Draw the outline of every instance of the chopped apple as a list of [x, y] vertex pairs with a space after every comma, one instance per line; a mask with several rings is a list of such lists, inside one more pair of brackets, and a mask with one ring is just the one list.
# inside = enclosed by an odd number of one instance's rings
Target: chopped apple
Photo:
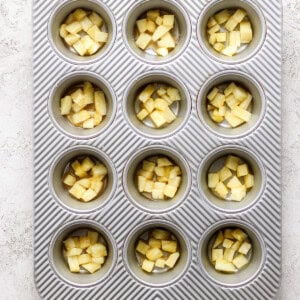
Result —
[[99, 28], [101, 27], [103, 23], [103, 19], [95, 12], [92, 12], [89, 16], [89, 18], [93, 24], [99, 27]]
[[161, 258], [157, 259], [155, 263], [155, 267], [162, 268], [166, 267], [165, 266], [165, 264], [166, 260], [164, 258]]
[[165, 263], [165, 265], [172, 269], [175, 265], [180, 256], [180, 253], [178, 252], [174, 252], [176, 253], [172, 253], [168, 258]]
[[82, 254], [78, 256], [78, 261], [80, 265], [87, 264], [92, 262], [92, 257], [88, 254]]
[[151, 261], [155, 261], [163, 256], [163, 253], [161, 249], [157, 248], [150, 248], [146, 253], [146, 257]]
[[231, 189], [236, 188], [238, 188], [242, 186], [242, 184], [239, 179], [235, 176], [233, 176], [229, 181], [227, 184], [227, 187]]
[[231, 194], [230, 198], [232, 201], [236, 201], [239, 202], [243, 200], [245, 198], [246, 194], [246, 188], [243, 184], [243, 186], [234, 188], [231, 189]]
[[216, 248], [223, 243], [224, 237], [223, 231], [221, 229], [218, 233], [218, 234], [215, 241], [213, 245], [213, 248]]
[[231, 248], [231, 246], [235, 243], [233, 241], [228, 239], [224, 239], [222, 246], [227, 249]]
[[242, 230], [238, 228], [236, 229], [232, 232], [233, 237], [237, 240], [241, 242], [242, 242], [247, 239], [248, 235]]
[[253, 38], [253, 34], [251, 24], [249, 21], [244, 21], [240, 23], [240, 33], [241, 43], [243, 43], [247, 44], [251, 42]]
[[233, 259], [232, 263], [239, 269], [243, 268], [243, 267], [249, 263], [248, 259], [243, 255], [239, 255]]
[[92, 274], [99, 270], [101, 267], [101, 265], [93, 263], [89, 263], [87, 264], [83, 264], [82, 267], [88, 271], [88, 272]]
[[213, 249], [212, 252], [212, 259], [211, 257], [212, 262], [216, 262], [218, 260], [222, 260], [223, 258], [223, 249]]
[[239, 165], [237, 169], [237, 175], [238, 177], [242, 177], [245, 176], [249, 174], [249, 168], [247, 164], [241, 164], [243, 165]]
[[76, 180], [77, 179], [73, 176], [69, 174], [65, 177], [65, 178], [63, 182], [67, 185], [69, 186], [73, 186], [75, 184]]
[[143, 34], [139, 35], [138, 39], [136, 41], [136, 45], [143, 50], [146, 49], [150, 42], [152, 38], [151, 35], [150, 35], [146, 33], [141, 33]]
[[168, 240], [170, 236], [170, 233], [168, 231], [161, 229], [154, 229], [151, 233], [151, 234], [155, 239], [162, 240]]
[[238, 252], [242, 254], [247, 255], [250, 250], [252, 246], [250, 243], [246, 242], [244, 242], [240, 247], [238, 250]]
[[253, 187], [254, 185], [254, 176], [251, 174], [247, 174], [244, 178], [245, 187], [248, 189]]
[[98, 232], [92, 231], [88, 231], [88, 235], [90, 242], [91, 245], [95, 245], [93, 244], [97, 243], [99, 236]]
[[155, 42], [159, 40], [161, 38], [168, 32], [173, 28], [170, 26], [161, 25], [157, 27], [151, 38]]
[[233, 264], [233, 263], [227, 261], [223, 259], [219, 259], [218, 261], [217, 259], [215, 266], [216, 270], [227, 273], [233, 273], [235, 272], [235, 268]]
[[214, 15], [214, 19], [216, 20], [218, 24], [222, 24], [226, 22], [231, 16], [230, 10], [226, 9]]
[[228, 167], [224, 166], [219, 172], [219, 177], [221, 182], [223, 182], [230, 178], [232, 176], [232, 172], [231, 171]]
[[141, 33], [145, 33], [143, 32], [147, 31], [147, 19], [141, 19], [136, 22], [136, 23], [138, 30]]
[[236, 156], [230, 155], [228, 156], [227, 157], [225, 162], [225, 166], [231, 170], [236, 171], [239, 163], [240, 158]]
[[77, 256], [70, 256], [72, 257], [68, 257], [68, 265], [71, 272], [75, 273], [79, 273], [80, 271], [80, 267], [79, 263], [78, 258]]
[[167, 252], [174, 253], [177, 251], [177, 241], [173, 240], [163, 240], [161, 241], [162, 245], [162, 250]]
[[229, 262], [232, 262], [235, 254], [235, 250], [231, 248], [227, 248], [226, 250], [225, 248], [224, 254], [224, 258], [223, 256], [224, 260], [225, 260]]
[[215, 190], [218, 195], [223, 199], [225, 199], [227, 196], [229, 192], [229, 191], [226, 186], [225, 186], [223, 182], [219, 182], [216, 187]]
[[145, 259], [142, 264], [142, 269], [147, 272], [150, 273], [153, 271], [155, 264], [153, 261], [148, 261], [150, 260]]

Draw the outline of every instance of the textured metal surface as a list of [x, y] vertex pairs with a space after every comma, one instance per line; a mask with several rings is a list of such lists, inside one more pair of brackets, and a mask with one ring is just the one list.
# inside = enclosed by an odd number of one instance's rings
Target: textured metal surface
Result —
[[[262, 48], [251, 60], [239, 65], [226, 65], [210, 59], [202, 52], [196, 34], [196, 26], [199, 15], [208, 1], [200, 0], [177, 1], [187, 10], [192, 24], [192, 34], [190, 42], [182, 56], [169, 63], [156, 66], [142, 62], [134, 57], [125, 46], [122, 36], [123, 19], [126, 13], [136, 1], [120, 1], [110, 0], [102, 1], [111, 9], [117, 24], [117, 37], [112, 49], [103, 59], [88, 65], [73, 65], [61, 59], [51, 47], [48, 38], [48, 24], [51, 13], [61, 1], [48, 1], [36, 0], [34, 4], [34, 73], [34, 107], [35, 171], [34, 178], [35, 206], [35, 280], [41, 298], [48, 299], [272, 299], [279, 288], [281, 275], [281, 161], [280, 153], [281, 145], [281, 41], [282, 9], [280, 0], [261, 0], [257, 1], [263, 11], [267, 25], [267, 36]], [[123, 244], [126, 238], [135, 227], [143, 221], [157, 217], [137, 209], [127, 198], [123, 189], [121, 175], [127, 160], [135, 151], [148, 145], [166, 145], [179, 151], [188, 161], [193, 174], [193, 186], [187, 199], [173, 211], [160, 215], [161, 219], [170, 221], [179, 225], [190, 238], [192, 249], [192, 260], [187, 273], [176, 283], [163, 288], [153, 288], [140, 284], [126, 271], [122, 259]], [[118, 185], [116, 194], [104, 208], [92, 214], [78, 215], [67, 211], [54, 200], [48, 188], [48, 172], [54, 156], [59, 152], [67, 149], [73, 145], [91, 145], [104, 151], [112, 160], [118, 172]], [[196, 110], [197, 95], [204, 82], [211, 76], [223, 70], [240, 70], [249, 74], [261, 84], [266, 94], [266, 113], [259, 127], [249, 135], [239, 139], [223, 139], [208, 132], [198, 118]], [[192, 98], [192, 113], [185, 127], [173, 136], [155, 141], [137, 134], [127, 123], [122, 113], [122, 104], [124, 92], [132, 79], [149, 70], [164, 70], [178, 76], [188, 88]], [[59, 79], [72, 71], [88, 71], [97, 73], [110, 83], [117, 96], [117, 113], [114, 122], [104, 134], [92, 140], [74, 140], [62, 134], [52, 123], [49, 117], [47, 107], [50, 91]], [[202, 159], [215, 148], [227, 144], [241, 145], [253, 151], [261, 160], [266, 170], [266, 186], [262, 195], [254, 206], [240, 214], [223, 214], [210, 207], [202, 198], [197, 187], [197, 172]], [[118, 254], [117, 263], [110, 277], [93, 288], [79, 289], [65, 283], [56, 276], [49, 263], [48, 248], [53, 234], [66, 222], [84, 218], [98, 222], [110, 231], [118, 246]], [[245, 221], [253, 225], [263, 236], [266, 248], [265, 263], [262, 270], [254, 280], [237, 288], [225, 288], [211, 282], [202, 271], [199, 265], [197, 247], [204, 232], [217, 221], [234, 218]]]

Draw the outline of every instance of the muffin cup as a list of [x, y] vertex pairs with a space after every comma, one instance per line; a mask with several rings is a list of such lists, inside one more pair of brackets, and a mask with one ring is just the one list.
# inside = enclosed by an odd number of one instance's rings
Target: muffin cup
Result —
[[[173, 284], [178, 282], [184, 275], [187, 271], [191, 262], [192, 250], [189, 239], [182, 229], [169, 221], [155, 219], [143, 223], [132, 231], [128, 236], [125, 242], [123, 250], [123, 260], [127, 270], [135, 280], [143, 284], [151, 287], [160, 288], [166, 286], [170, 286]], [[161, 228], [170, 231], [178, 240], [180, 247], [180, 256], [174, 268], [167, 271], [168, 272], [154, 273], [148, 273], [143, 271], [137, 260], [135, 246], [139, 238], [142, 234], [156, 228]]]
[[[146, 0], [144, 1], [138, 1], [128, 12], [125, 17], [123, 28], [123, 36], [126, 47], [130, 50], [133, 55], [144, 62], [155, 64], [159, 64], [166, 63], [172, 61], [181, 55], [185, 50], [190, 40], [191, 32], [191, 25], [188, 14], [183, 6], [177, 2], [168, 0]], [[176, 47], [165, 57], [158, 56], [149, 54], [141, 49], [135, 44], [135, 40], [134, 31], [136, 25], [136, 21], [150, 9], [160, 9], [161, 11], [169, 13], [175, 15], [175, 33], [178, 39], [176, 43]]]
[[[103, 152], [91, 146], [75, 146], [64, 151], [57, 156], [51, 166], [48, 178], [50, 190], [55, 200], [67, 210], [80, 214], [92, 213], [106, 205], [113, 197], [117, 184], [117, 176], [115, 168], [109, 157]], [[66, 167], [71, 160], [81, 156], [89, 156], [94, 158], [105, 165], [108, 171], [107, 178], [107, 183], [104, 191], [96, 199], [89, 202], [82, 202], [72, 197], [63, 184], [63, 177]]]
[[[116, 23], [113, 15], [106, 5], [102, 1], [94, 0], [67, 0], [60, 3], [54, 10], [50, 17], [50, 21], [48, 27], [48, 35], [49, 41], [52, 47], [61, 58], [73, 64], [88, 64], [93, 63], [102, 58], [110, 51], [114, 43], [116, 35]], [[109, 35], [108, 41], [98, 52], [93, 55], [89, 56], [81, 56], [71, 51], [60, 36], [59, 29], [69, 14], [78, 8], [81, 8], [90, 11], [94, 11], [100, 15], [103, 19], [103, 23], [105, 24], [106, 28], [105, 28]]]
[[[247, 74], [239, 71], [224, 71], [214, 75], [205, 82], [198, 95], [197, 106], [198, 115], [205, 128], [211, 132], [223, 138], [241, 138], [255, 131], [261, 123], [265, 115], [266, 107], [266, 99], [264, 91], [261, 85], [254, 78]], [[211, 118], [207, 110], [207, 105], [208, 103], [207, 96], [212, 89], [217, 86], [230, 83], [235, 82], [248, 90], [253, 96], [253, 103], [251, 112], [252, 116], [250, 121], [236, 128], [232, 128], [228, 126], [223, 126], [214, 122]]]
[[[87, 220], [76, 220], [63, 225], [54, 235], [51, 240], [49, 248], [49, 257], [50, 263], [54, 271], [59, 278], [68, 284], [80, 288], [85, 288], [94, 286], [105, 280], [112, 272], [117, 260], [117, 248], [113, 237], [107, 229], [101, 225], [93, 221]], [[92, 230], [97, 231], [104, 240], [107, 247], [108, 253], [104, 264], [102, 265], [101, 269], [92, 274], [82, 273], [72, 273], [69, 269], [66, 261], [63, 256], [63, 241], [73, 233], [86, 231], [84, 230]]]
[[[74, 139], [91, 139], [96, 137], [106, 131], [110, 126], [114, 120], [116, 112], [116, 96], [111, 86], [106, 80], [94, 73], [85, 71], [81, 71], [68, 74], [61, 78], [51, 90], [48, 103], [48, 111], [51, 119], [58, 130], [65, 135]], [[85, 129], [72, 125], [67, 118], [60, 113], [60, 105], [61, 99], [65, 96], [68, 91], [74, 87], [80, 86], [85, 81], [90, 82], [99, 89], [104, 92], [106, 98], [107, 108], [107, 114], [100, 124], [92, 129]]]
[[[197, 34], [200, 45], [205, 54], [221, 63], [226, 64], [238, 64], [250, 60], [262, 47], [264, 43], [266, 36], [267, 28], [265, 19], [263, 14], [259, 6], [254, 1], [238, 0], [218, 0], [214, 1], [210, 1], [207, 5], [202, 11], [199, 18], [197, 25]], [[207, 27], [208, 19], [215, 14], [220, 11], [224, 9], [236, 9], [241, 8], [245, 10], [251, 22], [253, 30], [253, 39], [249, 45], [244, 48], [241, 52], [232, 57], [228, 57], [214, 50], [214, 48], [209, 44], [207, 34]]]
[[[159, 214], [167, 212], [174, 209], [180, 205], [183, 201], [187, 200], [190, 191], [192, 179], [190, 169], [188, 164], [184, 157], [176, 151], [166, 146], [149, 146], [135, 152], [130, 158], [126, 164], [123, 175], [123, 187], [126, 194], [132, 203], [140, 209], [152, 214]], [[143, 160], [155, 156], [165, 156], [169, 158], [177, 165], [181, 168], [182, 176], [181, 184], [174, 198], [169, 200], [151, 200], [142, 195], [137, 189], [136, 170], [140, 167]]]
[[[191, 111], [191, 100], [189, 92], [186, 86], [178, 78], [167, 72], [163, 71], [151, 71], [141, 75], [130, 83], [124, 95], [123, 104], [123, 112], [126, 120], [133, 130], [146, 137], [155, 139], [166, 138], [174, 135], [182, 129], [189, 119]], [[172, 123], [165, 127], [159, 128], [155, 128], [153, 124], [140, 121], [137, 117], [138, 95], [147, 85], [153, 83], [159, 83], [169, 85], [178, 89], [183, 99], [172, 104], [171, 108], [178, 117]]]
[[[224, 287], [231, 288], [243, 287], [255, 279], [259, 274], [265, 262], [266, 257], [266, 248], [263, 237], [253, 225], [240, 220], [229, 220], [231, 219], [221, 221], [213, 225], [205, 231], [200, 241], [198, 249], [198, 257], [200, 266], [206, 278]], [[252, 256], [248, 265], [236, 273], [231, 274], [227, 274], [217, 271], [209, 260], [209, 252], [211, 249], [213, 242], [213, 238], [220, 229], [225, 229], [228, 228], [240, 228], [248, 234], [252, 244]]]
[[[258, 158], [256, 154], [243, 147], [234, 145], [223, 146], [216, 149], [210, 153], [203, 159], [198, 172], [198, 187], [201, 194], [207, 203], [210, 206], [219, 211], [230, 214], [239, 213], [246, 210], [255, 205], [262, 195], [266, 184], [266, 178], [265, 169], [262, 163]], [[239, 202], [224, 200], [217, 197], [209, 188], [207, 182], [207, 176], [213, 165], [213, 172], [219, 169], [221, 169], [225, 161], [227, 155], [235, 155], [239, 157], [249, 165], [250, 170], [252, 170], [254, 177], [254, 186], [248, 191], [246, 196], [243, 200]]]

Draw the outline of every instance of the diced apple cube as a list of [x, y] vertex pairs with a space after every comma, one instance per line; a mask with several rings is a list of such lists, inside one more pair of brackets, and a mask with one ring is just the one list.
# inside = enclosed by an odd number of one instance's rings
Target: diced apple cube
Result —
[[164, 15], [163, 18], [163, 24], [164, 26], [173, 28], [174, 27], [175, 17], [174, 15]]
[[224, 182], [225, 181], [231, 177], [232, 176], [232, 172], [231, 171], [228, 167], [224, 166], [219, 172], [219, 175], [220, 181]]
[[236, 251], [240, 248], [241, 244], [241, 242], [239, 241], [234, 241], [236, 242], [232, 245], [231, 249], [235, 251]]
[[147, 31], [151, 33], [154, 33], [155, 29], [156, 31], [156, 27], [157, 27], [155, 22], [151, 20], [148, 20], [147, 23]]
[[244, 101], [247, 97], [248, 96], [246, 91], [242, 87], [236, 86], [234, 90], [233, 89], [233, 94], [236, 99], [240, 102]]
[[253, 97], [250, 93], [247, 93], [247, 98], [243, 101], [241, 102], [239, 106], [243, 109], [246, 110], [248, 109], [252, 101]]
[[161, 258], [157, 259], [155, 263], [155, 267], [162, 268], [166, 267], [165, 266], [165, 264], [166, 260], [164, 258]]
[[238, 252], [242, 254], [247, 255], [250, 250], [252, 246], [250, 243], [246, 242], [244, 242], [240, 247], [238, 250]]
[[162, 112], [156, 110], [150, 114], [150, 117], [153, 122], [157, 128], [159, 128], [164, 125], [167, 121], [164, 116]]
[[166, 34], [161, 37], [161, 38], [157, 43], [158, 47], [161, 48], [175, 48], [175, 41], [173, 37], [170, 33], [171, 32], [167, 32]]
[[144, 190], [144, 192], [148, 193], [152, 193], [152, 191], [154, 187], [154, 182], [151, 180], [147, 180], [146, 183]]
[[228, 239], [224, 239], [223, 244], [222, 244], [224, 248], [228, 249], [232, 247], [230, 246], [232, 246], [234, 242], [233, 241]]
[[251, 113], [238, 106], [237, 106], [232, 109], [232, 114], [242, 120], [246, 122], [249, 122], [252, 116]]
[[93, 25], [92, 21], [87, 17], [84, 18], [80, 21], [82, 28], [83, 31], [87, 32]]
[[225, 99], [226, 104], [232, 109], [239, 104], [239, 101], [235, 98], [233, 94], [229, 94], [231, 95], [228, 95]]
[[69, 189], [69, 193], [77, 199], [81, 199], [82, 196], [86, 190], [86, 189], [76, 182], [72, 187], [73, 188]]
[[212, 105], [218, 108], [222, 107], [224, 105], [225, 101], [226, 100], [224, 95], [220, 93], [217, 93], [216, 95], [211, 102]]
[[222, 32], [214, 34], [216, 35], [217, 42], [219, 43], [226, 42], [227, 40], [227, 33], [225, 32]]
[[64, 246], [66, 249], [67, 250], [74, 249], [72, 248], [77, 248], [78, 245], [76, 244], [75, 239], [74, 237], [71, 237], [67, 238], [67, 239], [63, 241]]
[[87, 50], [83, 42], [81, 41], [83, 40], [80, 40], [74, 44], [73, 45], [73, 46], [76, 51], [80, 56], [84, 56], [86, 54]]
[[103, 257], [92, 257], [92, 263], [94, 263], [100, 265], [104, 264], [105, 260], [105, 258]]
[[214, 99], [219, 92], [219, 89], [215, 87], [210, 91], [210, 92], [207, 97], [208, 100], [211, 101]]
[[177, 251], [177, 241], [171, 240], [163, 240], [161, 241], [162, 245], [162, 250], [167, 252], [174, 253]]
[[84, 82], [83, 87], [84, 102], [85, 104], [86, 105], [94, 103], [94, 90], [93, 85], [89, 82]]
[[239, 202], [245, 198], [246, 194], [246, 188], [243, 184], [243, 186], [235, 188], [232, 188], [231, 190], [231, 194], [230, 199], [233, 201], [237, 201]]
[[70, 46], [72, 46], [77, 42], [80, 40], [80, 35], [78, 34], [68, 34], [64, 39], [66, 43]]
[[155, 21], [160, 15], [160, 11], [158, 10], [150, 10], [148, 11], [147, 12], [147, 19], [149, 19], [153, 21]]
[[76, 34], [82, 30], [82, 27], [80, 22], [74, 22], [70, 24], [65, 27], [65, 28], [68, 32], [72, 34]]
[[90, 186], [90, 181], [88, 178], [84, 178], [76, 182], [85, 188], [89, 188]]
[[103, 20], [97, 13], [93, 12], [89, 15], [89, 18], [93, 24], [99, 27], [100, 28], [102, 26], [103, 22]]
[[145, 259], [142, 264], [142, 269], [147, 272], [150, 273], [153, 271], [155, 264], [153, 261], [148, 261], [150, 260]]
[[77, 179], [73, 176], [69, 174], [65, 177], [65, 178], [63, 182], [65, 182], [63, 183], [69, 186], [73, 186], [75, 184], [76, 180]]
[[162, 244], [161, 240], [156, 239], [154, 238], [150, 238], [149, 241], [149, 246], [152, 248], [158, 248], [160, 249], [162, 245]]
[[103, 176], [105, 176], [107, 173], [107, 169], [105, 165], [100, 163], [99, 163], [93, 167], [92, 170], [92, 175], [96, 177]]
[[150, 84], [151, 85], [147, 85], [145, 89], [141, 92], [138, 98], [141, 102], [145, 103], [148, 99], [150, 99], [152, 95], [155, 91], [155, 89], [154, 85]]
[[91, 170], [95, 165], [95, 163], [90, 159], [92, 158], [87, 157], [86, 156], [82, 162], [81, 166], [83, 170], [87, 172]]
[[81, 178], [87, 177], [87, 173], [83, 170], [80, 163], [76, 160], [77, 161], [74, 161], [71, 165], [75, 173], [75, 175]]
[[155, 42], [157, 41], [168, 32], [170, 31], [172, 27], [171, 26], [167, 26], [161, 25], [159, 26], [158, 26], [152, 36], [152, 40]]
[[102, 32], [99, 28], [98, 26], [94, 25], [87, 31], [88, 34], [94, 41], [99, 42], [104, 42], [104, 43], [108, 41], [108, 33], [106, 32]]
[[157, 54], [163, 57], [167, 56], [169, 53], [169, 52], [168, 48], [164, 47], [160, 47], [162, 48], [157, 48], [156, 51]]
[[100, 43], [93, 41], [93, 43], [87, 50], [89, 55], [92, 55], [96, 53], [103, 45], [103, 43]]
[[225, 166], [231, 170], [236, 171], [239, 163], [240, 158], [236, 156], [230, 155], [228, 156], [227, 157], [225, 162]]
[[215, 269], [222, 272], [229, 273], [233, 273], [235, 272], [235, 268], [233, 264], [232, 263], [225, 260], [223, 260], [221, 259], [216, 261]]
[[154, 104], [154, 108], [159, 110], [162, 111], [163, 111], [168, 108], [169, 105], [168, 104], [164, 99], [158, 98], [156, 100], [155, 98]]
[[93, 257], [102, 257], [107, 256], [107, 251], [106, 246], [101, 243], [97, 243], [93, 245], [92, 245], [89, 247], [90, 253], [92, 256]]
[[79, 239], [80, 247], [81, 249], [85, 249], [89, 247], [90, 245], [90, 240], [88, 236], [80, 236]]
[[83, 91], [82, 89], [78, 89], [75, 91], [70, 95], [74, 103], [81, 104], [79, 103], [84, 102], [84, 96]]
[[219, 173], [209, 173], [208, 176], [208, 187], [211, 188], [216, 188], [216, 187], [220, 180]]
[[145, 102], [143, 104], [144, 108], [146, 109], [148, 113], [151, 113], [154, 109], [155, 108], [154, 101], [152, 98], [150, 98]]
[[228, 46], [224, 48], [221, 52], [223, 54], [230, 57], [234, 56], [237, 52], [237, 46]]
[[86, 269], [88, 272], [92, 274], [99, 270], [101, 267], [101, 265], [93, 263], [89, 263], [87, 264], [83, 264], [82, 267]]
[[163, 256], [163, 253], [161, 249], [157, 248], [150, 248], [146, 253], [146, 257], [151, 261], [155, 261]]
[[90, 117], [90, 113], [88, 111], [84, 110], [81, 111], [72, 115], [74, 116], [72, 117], [73, 121], [75, 124], [79, 124], [89, 119]]
[[100, 91], [96, 91], [94, 94], [95, 107], [96, 111], [97, 112], [103, 116], [105, 116], [107, 113], [106, 103], [105, 99], [105, 95], [104, 93]]
[[242, 242], [247, 239], [248, 235], [242, 230], [238, 228], [234, 230], [233, 230], [232, 234], [235, 239], [241, 242]]
[[82, 253], [82, 249], [80, 248], [73, 248], [71, 249], [66, 252], [66, 256], [68, 257], [77, 256], [81, 254]]
[[68, 34], [69, 34], [67, 30], [66, 31], [67, 24], [62, 24], [60, 27], [60, 35], [62, 38], [66, 38]]
[[233, 235], [232, 234], [233, 230], [231, 229], [225, 229], [224, 233], [224, 237], [228, 239], [234, 239]]
[[162, 25], [163, 23], [163, 18], [159, 16], [155, 19], [155, 23], [158, 25]]
[[83, 122], [82, 128], [83, 127], [85, 129], [91, 129], [95, 127], [95, 125], [94, 118], [91, 118], [87, 120]]
[[73, 13], [73, 16], [75, 20], [80, 21], [85, 18], [86, 14], [86, 11], [80, 8], [76, 9]]
[[239, 165], [237, 169], [237, 176], [240, 177], [245, 176], [249, 174], [249, 168], [247, 164], [241, 164], [243, 165]]
[[177, 188], [179, 187], [181, 182], [181, 177], [179, 176], [175, 176], [177, 177], [171, 178], [169, 179], [168, 184]]
[[210, 35], [220, 31], [221, 28], [219, 24], [214, 25], [213, 27], [209, 28], [210, 29], [206, 32]]
[[[217, 33], [212, 34], [210, 35], [208, 40], [209, 44], [211, 44], [213, 47], [217, 42]], [[224, 44], [223, 46], [225, 47]]]
[[158, 189], [153, 188], [152, 191], [152, 199], [157, 200], [164, 200], [164, 190]]
[[181, 99], [180, 91], [176, 88], [170, 87], [167, 89], [167, 93], [170, 98], [173, 102], [176, 101], [180, 101]]
[[218, 24], [217, 23], [217, 22], [215, 18], [214, 17], [210, 17], [207, 24], [207, 27], [210, 28]]
[[225, 47], [225, 45], [221, 43], [217, 43], [215, 44], [214, 45], [214, 49], [219, 52], [223, 52], [222, 51]]
[[142, 121], [149, 115], [149, 113], [146, 109], [142, 109], [137, 115], [137, 118]]
[[225, 186], [223, 182], [219, 182], [216, 187], [215, 190], [218, 195], [223, 199], [225, 199], [226, 198], [228, 193], [229, 193], [229, 191], [226, 186]]
[[88, 254], [82, 254], [78, 256], [78, 261], [80, 265], [90, 263], [92, 262], [92, 259], [90, 255]]
[[68, 25], [74, 22], [75, 21], [76, 21], [73, 15], [73, 13], [71, 13], [71, 15], [70, 13], [64, 23], [67, 25]]
[[142, 254], [142, 255], [146, 255], [147, 251], [151, 248], [150, 247], [147, 243], [142, 240], [139, 240], [139, 241], [136, 247], [136, 251]]
[[169, 178], [170, 179], [174, 178], [176, 177], [180, 175], [181, 175], [181, 170], [179, 166], [174, 166], [170, 169]]
[[147, 19], [141, 19], [136, 22], [136, 23], [139, 33], [144, 33], [147, 29]]
[[227, 262], [232, 262], [232, 261], [234, 257], [235, 252], [236, 252], [235, 250], [231, 248], [227, 248], [226, 250], [225, 248], [224, 255], [224, 260], [229, 261]]
[[79, 273], [80, 271], [80, 266], [78, 261], [78, 257], [76, 256], [70, 256], [72, 257], [68, 257], [68, 264], [69, 268], [72, 273]]
[[233, 82], [229, 84], [224, 91], [224, 92], [225, 97], [227, 97], [233, 93], [233, 92], [236, 88], [236, 84]]
[[81, 38], [81, 42], [87, 51], [90, 47], [92, 47], [94, 43], [93, 39], [91, 39], [91, 37], [87, 35], [85, 35], [85, 36]]
[[223, 231], [221, 229], [218, 233], [218, 234], [213, 245], [213, 248], [216, 248], [223, 243], [224, 237]]
[[254, 176], [251, 174], [247, 174], [244, 178], [244, 183], [246, 188], [248, 189], [253, 187], [254, 185]]
[[227, 111], [225, 115], [225, 118], [228, 123], [234, 128], [235, 128], [244, 123], [244, 120], [241, 119], [232, 114], [231, 112]]
[[235, 176], [233, 176], [227, 184], [227, 187], [231, 189], [241, 187], [242, 185], [242, 184], [239, 179]]
[[244, 266], [248, 264], [249, 261], [248, 260], [244, 255], [239, 255], [233, 259], [232, 263], [239, 269], [243, 268]]
[[176, 196], [177, 191], [177, 187], [173, 186], [168, 184], [165, 189], [164, 191], [164, 195], [170, 198], [174, 198], [175, 194]]
[[154, 239], [163, 240], [168, 240], [170, 236], [170, 233], [168, 231], [161, 229], [154, 229], [151, 233], [152, 237], [156, 238]]
[[136, 45], [143, 50], [146, 49], [150, 42], [152, 38], [152, 36], [146, 33], [142, 33], [142, 35], [141, 33], [136, 41]]
[[165, 263], [165, 265], [172, 269], [175, 265], [180, 256], [180, 253], [178, 252], [174, 252], [176, 253], [172, 253], [168, 258]]
[[247, 44], [251, 42], [253, 38], [253, 34], [251, 24], [249, 21], [244, 21], [240, 23], [240, 31], [241, 43], [245, 43]]
[[222, 260], [223, 258], [223, 249], [213, 249], [212, 252], [212, 259], [211, 257], [212, 262], [216, 262], [218, 260]]
[[214, 15], [214, 17], [216, 21], [218, 24], [222, 24], [226, 22], [231, 16], [230, 11], [227, 9], [226, 9]]
[[235, 46], [239, 48], [241, 45], [241, 35], [239, 31], [233, 31], [229, 32], [229, 46]]
[[94, 199], [97, 195], [97, 193], [91, 188], [90, 188], [84, 192], [81, 198], [84, 202], [88, 202]]
[[144, 192], [146, 184], [147, 179], [146, 178], [142, 176], [138, 176], [138, 189], [140, 193]]
[[91, 245], [93, 245], [97, 243], [99, 236], [98, 232], [92, 231], [88, 231], [88, 235], [90, 242]]

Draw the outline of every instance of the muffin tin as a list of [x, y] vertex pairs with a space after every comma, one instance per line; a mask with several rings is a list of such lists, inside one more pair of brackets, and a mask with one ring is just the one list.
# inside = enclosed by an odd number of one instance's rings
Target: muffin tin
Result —
[[[33, 42], [34, 114], [34, 266], [36, 287], [42, 299], [255, 299], [272, 299], [279, 289], [281, 277], [281, 43], [282, 9], [280, 0], [221, 0], [183, 1], [175, 0], [147, 1], [78, 0], [48, 1], [35, 0], [33, 13], [34, 25]], [[226, 7], [242, 7], [248, 11], [254, 30], [254, 42], [234, 58], [226, 58], [213, 52], [205, 40], [206, 21], [210, 15]], [[78, 7], [95, 10], [104, 18], [110, 37], [108, 43], [93, 57], [79, 57], [66, 48], [58, 36], [58, 27], [65, 16]], [[206, 95], [212, 86], [234, 80], [251, 90], [254, 97], [253, 118], [249, 123], [232, 130], [212, 124], [205, 110]], [[108, 104], [108, 115], [99, 127], [85, 131], [72, 127], [59, 115], [59, 100], [63, 92], [85, 80], [89, 80], [104, 91]], [[136, 192], [133, 172], [144, 158], [162, 154], [168, 156], [183, 170], [181, 186], [175, 198], [164, 203], [145, 200]], [[206, 174], [215, 161], [229, 154], [237, 154], [250, 164], [255, 176], [255, 186], [242, 203], [220, 202], [206, 187]], [[182, 99], [177, 111], [178, 118], [171, 126], [156, 130], [136, 121], [134, 107], [134, 97], [139, 89], [151, 81], [171, 84], [180, 90]], [[165, 58], [155, 57], [136, 48], [133, 39], [133, 22], [147, 10], [156, 7], [173, 14], [177, 17], [178, 47]], [[85, 154], [92, 155], [105, 164], [108, 170], [107, 190], [91, 203], [81, 203], [69, 198], [60, 181], [64, 168], [70, 159]], [[167, 228], [178, 238], [182, 255], [172, 272], [148, 274], [139, 270], [134, 251], [135, 240], [144, 232], [153, 228]], [[248, 233], [253, 243], [253, 257], [248, 267], [238, 274], [228, 275], [216, 272], [208, 260], [208, 249], [215, 232], [224, 227], [239, 227]], [[99, 231], [108, 247], [109, 256], [102, 269], [91, 275], [70, 273], [62, 259], [61, 242], [69, 233], [90, 228]]]

